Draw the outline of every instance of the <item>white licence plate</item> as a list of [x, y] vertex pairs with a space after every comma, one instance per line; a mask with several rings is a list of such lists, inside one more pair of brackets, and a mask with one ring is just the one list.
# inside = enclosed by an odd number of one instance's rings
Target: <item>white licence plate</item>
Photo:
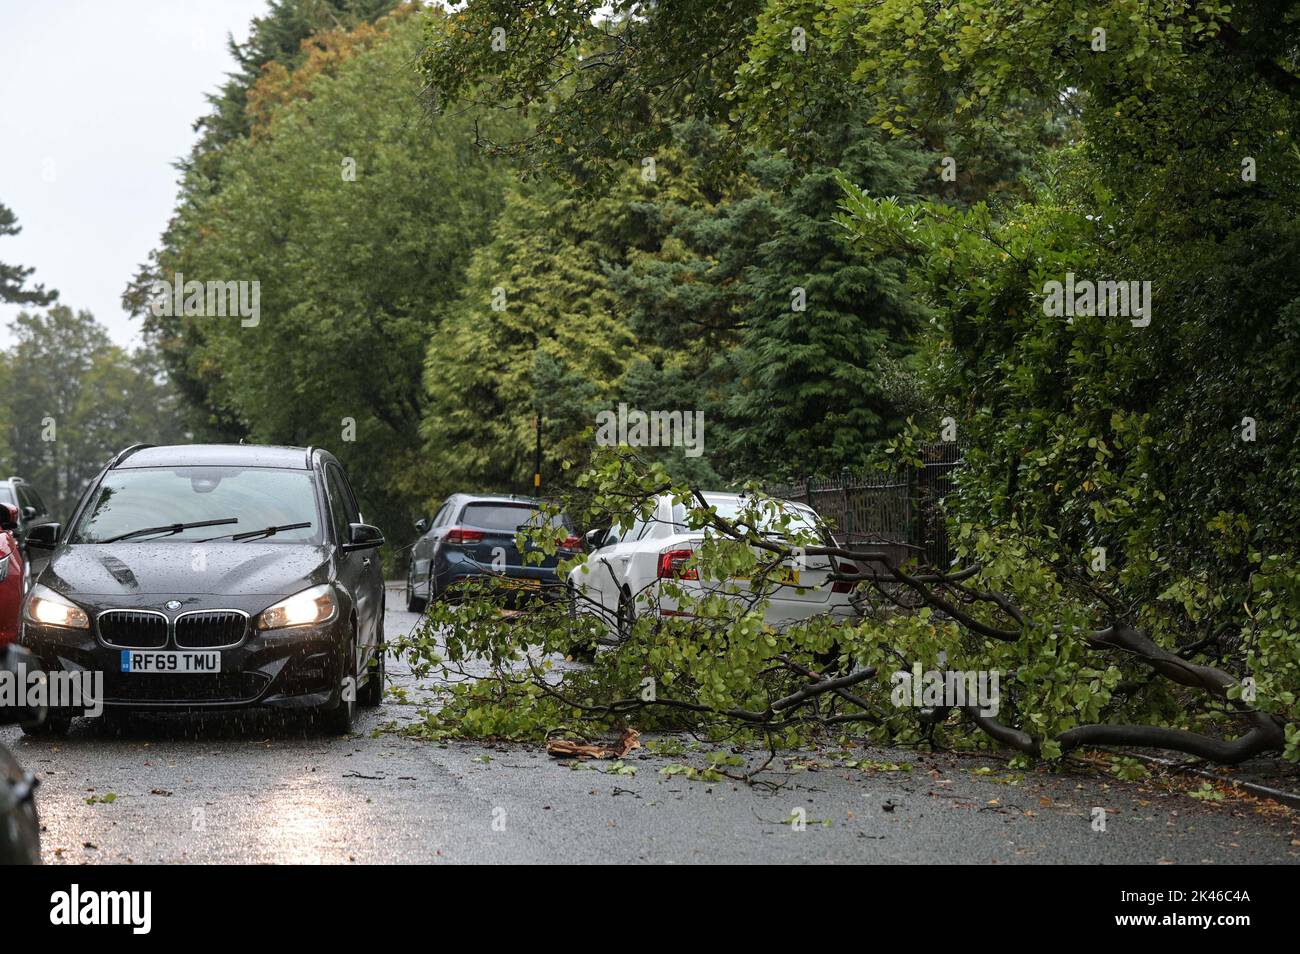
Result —
[[207, 674], [221, 672], [220, 653], [216, 651], [198, 652], [179, 652], [136, 650], [121, 650], [121, 671], [135, 673], [180, 674]]

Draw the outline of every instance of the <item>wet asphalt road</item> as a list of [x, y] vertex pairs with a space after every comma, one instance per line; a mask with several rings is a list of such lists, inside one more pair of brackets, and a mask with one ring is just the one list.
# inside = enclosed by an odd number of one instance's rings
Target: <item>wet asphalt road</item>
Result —
[[[1081, 863], [1295, 863], [1300, 861], [1300, 816], [1270, 803], [1231, 798], [1219, 803], [1201, 801], [1159, 783], [1122, 783], [1083, 771], [1014, 773], [1000, 760], [876, 750], [855, 755], [878, 763], [847, 769], [814, 752], [798, 753], [766, 775], [778, 788], [692, 781], [660, 771], [673, 763], [703, 765], [701, 752], [672, 757], [637, 751], [617, 773], [606, 763], [592, 762], [573, 768], [532, 747], [426, 743], [377, 729], [414, 718], [414, 708], [387, 702], [377, 710], [361, 710], [353, 737], [332, 739], [305, 725], [282, 726], [267, 720], [136, 718], [117, 728], [81, 719], [66, 740], [27, 739], [15, 728], [0, 729], [0, 739], [42, 780], [38, 795], [46, 863], [740, 862]], [[386, 631], [391, 639], [416, 623], [391, 590]], [[390, 683], [417, 690], [406, 668], [389, 660]], [[1105, 831], [1094, 831], [1094, 808], [1105, 808]], [[803, 831], [785, 821], [801, 810], [808, 821]]]

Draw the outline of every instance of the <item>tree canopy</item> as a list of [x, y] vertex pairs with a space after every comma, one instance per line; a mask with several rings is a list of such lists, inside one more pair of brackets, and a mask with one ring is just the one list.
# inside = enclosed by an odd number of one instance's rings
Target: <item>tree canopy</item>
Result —
[[[34, 268], [11, 265], [0, 262], [0, 302], [35, 305], [48, 305], [57, 299], [57, 291], [46, 292], [43, 285], [38, 285], [31, 288], [24, 287]], [[22, 231], [12, 210], [0, 203], [0, 237], [15, 235]]]
[[131, 352], [112, 344], [106, 332], [89, 313], [55, 305], [44, 312], [21, 312], [9, 327], [14, 343], [0, 354], [0, 449], [4, 457], [4, 476], [17, 475], [29, 481], [42, 495], [57, 520], [65, 520], [85, 486], [115, 453], [134, 442], [168, 443], [186, 440], [178, 396], [168, 385], [154, 356], [145, 349]]

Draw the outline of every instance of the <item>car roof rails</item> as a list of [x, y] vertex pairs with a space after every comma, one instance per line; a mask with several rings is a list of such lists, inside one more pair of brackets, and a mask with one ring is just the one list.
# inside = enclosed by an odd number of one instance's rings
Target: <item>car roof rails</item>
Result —
[[306, 465], [307, 469], [312, 469], [312, 464], [313, 456], [315, 449], [313, 445], [308, 445], [306, 449]]
[[136, 443], [120, 451], [109, 463], [108, 468], [111, 469], [116, 467], [127, 458], [138, 451], [156, 446], [157, 445], [146, 443]]

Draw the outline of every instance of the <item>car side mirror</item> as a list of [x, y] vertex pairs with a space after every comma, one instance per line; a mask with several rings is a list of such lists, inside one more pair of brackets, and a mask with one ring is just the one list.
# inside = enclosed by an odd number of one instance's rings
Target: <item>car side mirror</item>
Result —
[[13, 505], [0, 503], [0, 530], [11, 531], [17, 529], [19, 522], [19, 510]]
[[348, 529], [348, 542], [342, 545], [342, 549], [347, 552], [377, 548], [385, 545], [385, 539], [382, 533], [378, 528], [371, 525], [360, 523], [351, 523]]
[[38, 513], [37, 509], [33, 506], [27, 505], [22, 510], [22, 517], [29, 520], [35, 517]]
[[589, 552], [600, 548], [603, 544], [607, 531], [601, 528], [597, 528], [588, 531], [583, 538], [584, 544], [584, 548]]
[[429, 521], [425, 518], [421, 518], [415, 522], [414, 526], [417, 531], [422, 534], [428, 530], [429, 526]]
[[26, 544], [30, 547], [34, 547], [42, 549], [53, 549], [58, 545], [61, 529], [61, 525], [57, 523], [45, 523], [30, 528], [26, 537]]

